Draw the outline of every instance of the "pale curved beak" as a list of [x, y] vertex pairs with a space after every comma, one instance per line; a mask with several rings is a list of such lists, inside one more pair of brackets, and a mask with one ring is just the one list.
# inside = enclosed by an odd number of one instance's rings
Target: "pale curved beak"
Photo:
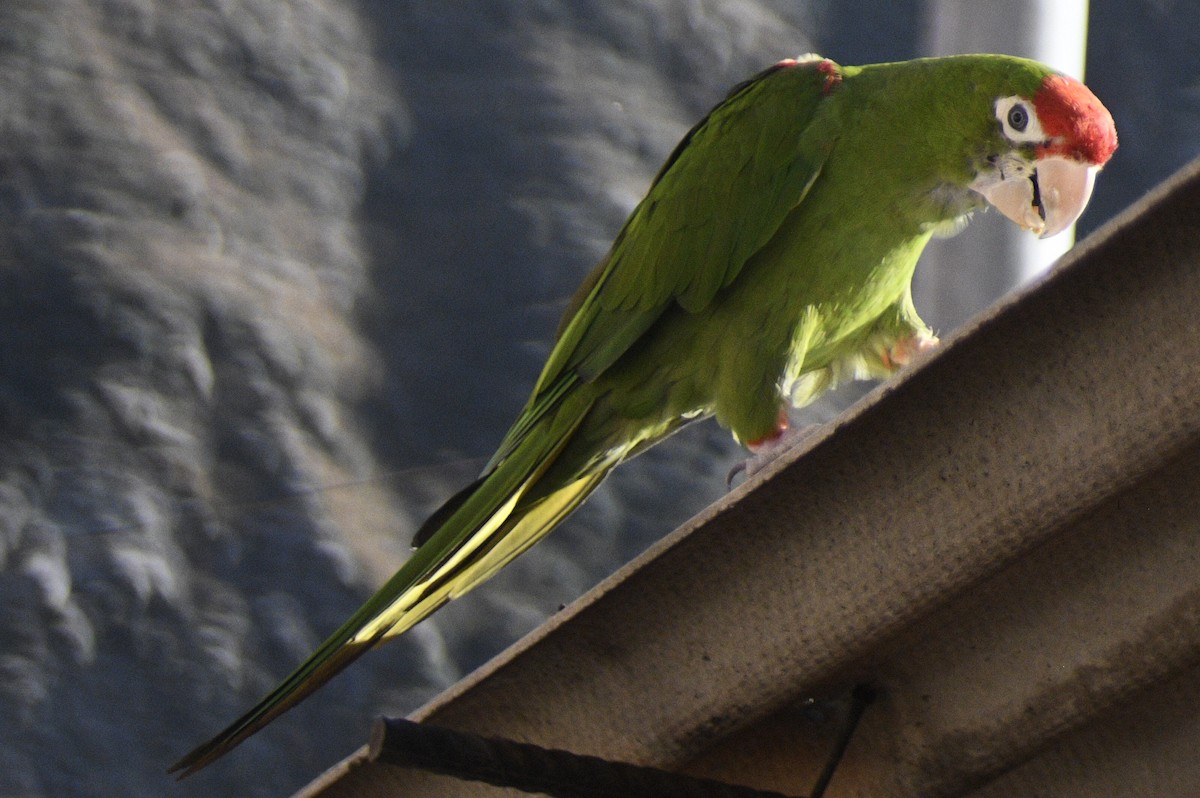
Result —
[[1032, 174], [1018, 175], [1003, 180], [994, 173], [981, 176], [970, 186], [1009, 219], [1044, 238], [1052, 236], [1066, 229], [1076, 221], [1086, 207], [1093, 189], [1098, 166], [1066, 158], [1054, 156], [1045, 158], [1037, 163]]

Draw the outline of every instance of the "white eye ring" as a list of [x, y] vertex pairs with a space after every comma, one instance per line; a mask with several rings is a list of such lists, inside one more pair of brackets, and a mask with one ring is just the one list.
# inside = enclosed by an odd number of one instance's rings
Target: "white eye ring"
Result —
[[[1047, 137], [1041, 126], [1032, 102], [1020, 96], [1011, 96], [996, 100], [995, 115], [1006, 137], [1015, 143], [1040, 143], [1046, 141]], [[1023, 127], [1019, 123], [1024, 119]]]

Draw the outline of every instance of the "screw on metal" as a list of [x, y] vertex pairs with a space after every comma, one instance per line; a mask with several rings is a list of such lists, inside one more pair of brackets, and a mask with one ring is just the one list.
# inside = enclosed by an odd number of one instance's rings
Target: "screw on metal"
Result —
[[627, 798], [632, 795], [650, 798], [790, 798], [783, 794], [678, 774], [667, 771], [501, 739], [488, 738], [402, 719], [381, 718], [374, 724], [369, 748], [372, 761], [424, 770], [442, 775], [559, 798]]

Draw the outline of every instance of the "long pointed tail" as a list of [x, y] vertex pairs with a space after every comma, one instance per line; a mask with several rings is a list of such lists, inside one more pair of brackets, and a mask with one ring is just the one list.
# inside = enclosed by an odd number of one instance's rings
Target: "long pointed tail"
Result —
[[587, 408], [569, 414], [566, 424], [552, 423], [532, 432], [470, 490], [463, 491], [432, 517], [440, 522], [422, 529], [431, 533], [405, 565], [284, 681], [235, 722], [174, 764], [169, 771], [183, 778], [212, 763], [309, 695], [374, 645], [407, 630], [448, 601], [470, 591], [544, 536], [589, 495], [616, 462], [601, 462], [560, 487], [539, 486], [534, 499], [527, 496], [570, 441], [586, 414]]

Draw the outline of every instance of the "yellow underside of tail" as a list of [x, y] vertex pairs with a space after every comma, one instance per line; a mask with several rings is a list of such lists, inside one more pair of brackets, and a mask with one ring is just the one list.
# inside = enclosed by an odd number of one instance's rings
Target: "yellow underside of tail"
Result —
[[543, 537], [588, 496], [604, 477], [608, 469], [602, 469], [565, 486], [530, 507], [517, 518], [512, 517], [513, 510], [532, 482], [528, 482], [518, 491], [447, 559], [403, 594], [355, 635], [348, 643], [373, 643], [402, 634], [446, 602], [459, 597], [485, 581]]

